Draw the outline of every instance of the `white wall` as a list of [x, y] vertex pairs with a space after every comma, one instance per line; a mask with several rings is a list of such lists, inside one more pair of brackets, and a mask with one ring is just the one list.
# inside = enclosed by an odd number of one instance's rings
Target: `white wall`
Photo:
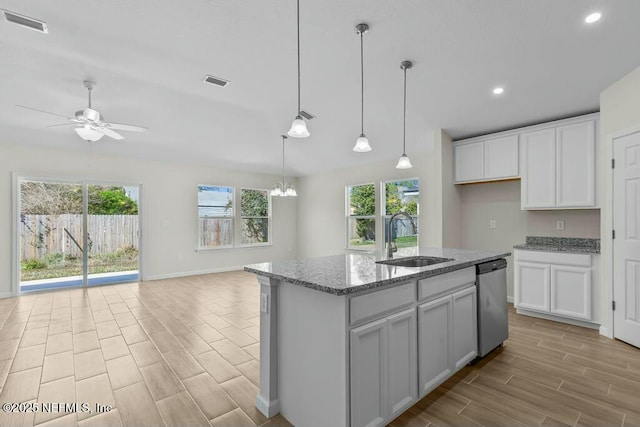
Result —
[[600, 164], [600, 186], [602, 206], [601, 228], [608, 231], [602, 235], [601, 250], [602, 257], [601, 280], [603, 285], [602, 294], [602, 333], [611, 334], [612, 314], [610, 307], [612, 288], [611, 278], [612, 264], [611, 260], [612, 250], [612, 241], [609, 234], [612, 222], [612, 178], [610, 166], [612, 151], [611, 136], [633, 128], [640, 128], [640, 66], [628, 74], [601, 93], [600, 100], [600, 107], [601, 111], [600, 120], [601, 137]]
[[[525, 211], [520, 209], [521, 180], [513, 180], [460, 186], [462, 210], [462, 247], [468, 249], [477, 249], [507, 251], [513, 253], [513, 246], [525, 242], [526, 236], [576, 237], [600, 238], [600, 210]], [[507, 283], [509, 296], [513, 297], [513, 256], [508, 258]], [[555, 228], [558, 220], [565, 220], [565, 230], [559, 230]], [[489, 229], [489, 220], [496, 220], [496, 229]]]
[[0, 296], [6, 296], [11, 289], [12, 255], [12, 173], [34, 177], [59, 177], [111, 181], [142, 185], [142, 234], [143, 280], [216, 271], [234, 268], [250, 263], [293, 258], [296, 254], [296, 244], [297, 200], [289, 198], [273, 198], [273, 245], [265, 247], [242, 248], [196, 252], [197, 242], [197, 184], [235, 185], [237, 192], [240, 187], [269, 188], [280, 180], [276, 175], [253, 174], [222, 169], [129, 158], [110, 157], [101, 154], [100, 143], [88, 144], [78, 141], [78, 151], [70, 152], [4, 143], [0, 145], [0, 242]]
[[[300, 257], [310, 257], [344, 253], [346, 245], [346, 224], [345, 187], [351, 185], [410, 178], [418, 178], [420, 187], [420, 245], [440, 247], [445, 243], [443, 221], [443, 198], [447, 199], [448, 205], [457, 212], [457, 189], [449, 189], [447, 196], [443, 197], [443, 174], [453, 181], [452, 166], [442, 166], [443, 151], [452, 155], [451, 139], [443, 132], [439, 131], [432, 134], [424, 144], [424, 151], [415, 154], [408, 153], [414, 168], [402, 170], [395, 168], [396, 160], [390, 161], [371, 163], [363, 167], [335, 170], [326, 173], [300, 178], [298, 182], [298, 249]], [[446, 222], [450, 228], [459, 228], [459, 221], [454, 214]], [[384, 236], [382, 225], [378, 220], [376, 236]], [[379, 188], [376, 188], [377, 200], [380, 200]], [[458, 238], [454, 237], [452, 241], [454, 246]], [[382, 244], [378, 238], [380, 249]]]

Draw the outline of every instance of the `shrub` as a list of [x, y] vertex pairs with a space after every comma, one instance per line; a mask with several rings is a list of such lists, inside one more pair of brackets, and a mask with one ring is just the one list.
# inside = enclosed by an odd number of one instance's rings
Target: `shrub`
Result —
[[46, 263], [40, 260], [36, 259], [29, 259], [27, 260], [23, 260], [22, 263], [22, 269], [25, 270], [30, 270], [43, 269], [47, 267]]

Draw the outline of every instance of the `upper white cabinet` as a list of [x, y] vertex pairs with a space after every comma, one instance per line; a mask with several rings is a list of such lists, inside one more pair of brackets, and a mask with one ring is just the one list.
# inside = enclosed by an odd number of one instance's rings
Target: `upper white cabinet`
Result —
[[485, 181], [514, 178], [518, 176], [518, 135], [512, 135], [503, 137], [457, 142], [454, 146], [455, 178], [456, 183]]
[[455, 183], [460, 184], [521, 178], [521, 206], [523, 210], [581, 209], [598, 208], [597, 166], [599, 138], [598, 133], [599, 113], [586, 115], [454, 142], [454, 153]]
[[597, 120], [593, 118], [546, 129], [521, 134], [522, 183], [521, 202], [522, 209], [547, 209], [592, 208], [596, 207], [596, 137]]

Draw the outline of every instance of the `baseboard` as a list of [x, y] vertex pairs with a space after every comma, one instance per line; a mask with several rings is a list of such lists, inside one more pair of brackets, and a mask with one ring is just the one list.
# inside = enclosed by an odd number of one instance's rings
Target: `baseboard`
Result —
[[508, 303], [512, 303], [512, 305], [514, 301], [514, 297], [512, 296], [507, 296], [507, 301]]
[[614, 338], [609, 327], [602, 325], [601, 325], [599, 329], [600, 336], [601, 335], [602, 335], [608, 338], [612, 339]]
[[9, 292], [11, 291], [7, 292], [0, 292], [0, 298], [7, 298], [12, 297], [14, 296], [13, 292]]
[[516, 313], [523, 315], [564, 323], [587, 328], [592, 329], [598, 329], [601, 327], [599, 324], [580, 320], [576, 319], [566, 318], [565, 317], [531, 311], [519, 308], [516, 308]]
[[172, 273], [153, 275], [143, 275], [142, 281], [147, 281], [167, 279], [208, 274], [242, 270], [244, 266], [234, 266], [230, 267], [225, 267], [202, 270]]

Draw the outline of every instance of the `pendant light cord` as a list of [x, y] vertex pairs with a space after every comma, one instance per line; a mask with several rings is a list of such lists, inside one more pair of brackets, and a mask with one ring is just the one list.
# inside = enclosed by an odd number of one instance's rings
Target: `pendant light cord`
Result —
[[298, 61], [297, 65], [298, 69], [298, 115], [300, 115], [301, 107], [300, 96], [301, 86], [300, 81], [301, 77], [300, 64], [300, 10], [299, 5], [300, 1], [297, 0], [297, 55]]
[[404, 92], [403, 99], [404, 97], [403, 114], [403, 155], [407, 154], [406, 153], [406, 78], [407, 66], [403, 67], [404, 71]]
[[284, 192], [285, 186], [285, 174], [284, 170], [285, 166], [285, 142], [286, 136], [282, 135], [282, 189]]
[[361, 134], [364, 135], [364, 129], [363, 125], [364, 117], [364, 77], [363, 54], [363, 37], [364, 31], [360, 31], [361, 45], [361, 59], [361, 114]]
[[91, 99], [91, 95], [92, 89], [90, 88], [88, 88], [88, 107], [91, 108], [92, 106]]

